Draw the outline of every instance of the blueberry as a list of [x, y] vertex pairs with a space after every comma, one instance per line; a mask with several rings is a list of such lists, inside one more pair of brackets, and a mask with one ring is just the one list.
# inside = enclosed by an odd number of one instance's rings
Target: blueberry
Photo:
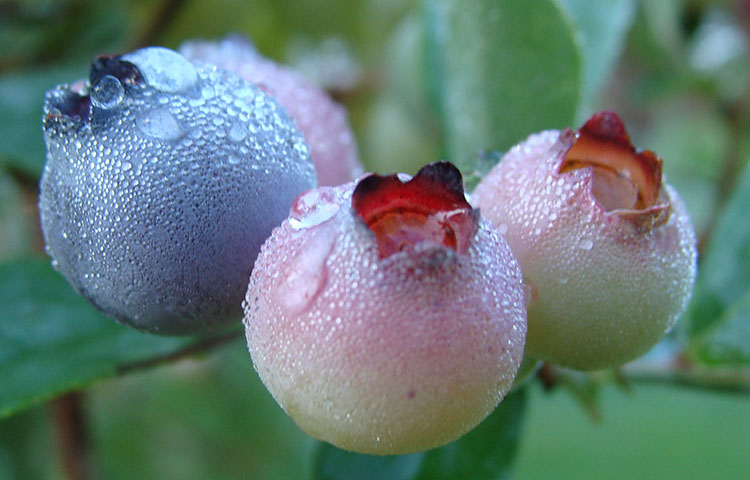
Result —
[[87, 82], [59, 86], [47, 93], [44, 105], [43, 130], [48, 151], [39, 200], [42, 228], [53, 264], [83, 296], [109, 315], [136, 328], [164, 334], [189, 334], [207, 331], [241, 318], [241, 302], [254, 261], [264, 240], [285, 217], [292, 200], [301, 191], [315, 186], [315, 172], [301, 135], [283, 109], [262, 91], [235, 75], [207, 67], [198, 67], [170, 49], [151, 47], [120, 56], [102, 56], [95, 59]]
[[404, 176], [367, 176], [359, 182], [333, 187], [320, 187], [301, 194], [293, 204], [289, 218], [270, 236], [256, 262], [245, 301], [245, 322], [248, 345], [256, 370], [276, 400], [306, 433], [345, 449], [372, 454], [401, 454], [429, 449], [453, 441], [474, 427], [494, 409], [511, 386], [522, 357], [526, 330], [526, 314], [520, 269], [505, 240], [465, 201], [459, 172], [451, 164], [439, 163], [426, 166], [411, 180]]
[[290, 68], [263, 57], [248, 40], [238, 35], [232, 35], [219, 42], [189, 41], [180, 46], [180, 53], [195, 63], [208, 63], [238, 74], [244, 79], [256, 84], [280, 103], [295, 121], [310, 149], [310, 155], [316, 169], [319, 185], [337, 185], [351, 181], [364, 172], [358, 156], [354, 135], [350, 128], [346, 110], [330, 98], [327, 93]]
[[696, 237], [683, 203], [677, 193], [662, 177], [662, 159], [650, 151], [636, 151], [620, 118], [613, 111], [595, 114], [580, 130], [548, 131], [533, 135], [509, 151], [496, 167], [480, 182], [472, 195], [472, 200], [506, 237], [533, 292], [528, 312], [527, 354], [538, 359], [584, 370], [614, 367], [642, 355], [663, 338], [686, 307], [696, 276]]

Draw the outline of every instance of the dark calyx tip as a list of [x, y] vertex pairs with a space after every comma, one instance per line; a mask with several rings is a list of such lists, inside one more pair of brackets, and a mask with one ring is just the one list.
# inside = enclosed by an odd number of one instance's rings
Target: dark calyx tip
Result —
[[45, 99], [44, 111], [45, 115], [45, 121], [49, 120], [53, 122], [61, 117], [78, 120], [86, 122], [90, 120], [90, 97], [86, 94], [80, 94], [73, 91], [67, 86], [59, 86], [55, 89], [47, 92]]
[[109, 75], [116, 77], [123, 85], [132, 85], [143, 81], [143, 76], [137, 67], [132, 63], [122, 60], [121, 55], [98, 55], [92, 62], [90, 70], [89, 79], [90, 85], [94, 85], [102, 76]]

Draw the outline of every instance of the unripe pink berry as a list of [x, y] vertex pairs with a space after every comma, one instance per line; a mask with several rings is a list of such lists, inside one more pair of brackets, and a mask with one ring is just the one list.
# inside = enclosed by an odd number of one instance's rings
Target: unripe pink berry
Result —
[[526, 325], [521, 272], [507, 244], [491, 225], [465, 202], [459, 171], [446, 162], [427, 165], [409, 182], [405, 176], [367, 176], [359, 182], [311, 190], [300, 195], [292, 206], [290, 218], [277, 228], [263, 247], [254, 268], [244, 306], [247, 341], [257, 372], [276, 400], [306, 433], [342, 448], [370, 454], [402, 454], [436, 447], [454, 440], [473, 428], [495, 408], [511, 385], [522, 357]]
[[220, 42], [190, 41], [180, 46], [179, 52], [191, 61], [209, 63], [234, 73], [256, 85], [278, 101], [295, 121], [302, 132], [306, 143], [310, 148], [310, 156], [315, 166], [319, 185], [337, 185], [348, 182], [362, 174], [363, 169], [358, 156], [355, 138], [349, 126], [347, 113], [344, 108], [335, 102], [322, 90], [305, 79], [291, 68], [276, 63], [262, 56], [249, 41], [239, 35], [232, 35]]
[[546, 131], [532, 136], [508, 152], [497, 166], [482, 180], [473, 193], [472, 200], [507, 239], [533, 292], [528, 312], [529, 329], [525, 353], [539, 359], [578, 369], [593, 369], [617, 366], [646, 352], [663, 337], [686, 307], [694, 282], [696, 270], [696, 238], [683, 203], [675, 190], [662, 180], [662, 160], [651, 151], [636, 152], [620, 118], [610, 111], [594, 115], [579, 131]]

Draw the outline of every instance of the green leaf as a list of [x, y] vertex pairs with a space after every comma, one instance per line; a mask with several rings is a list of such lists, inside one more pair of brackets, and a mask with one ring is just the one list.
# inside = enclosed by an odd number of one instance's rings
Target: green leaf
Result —
[[520, 2], [511, 0], [425, 0], [423, 5], [427, 36], [427, 82], [441, 122], [447, 158], [463, 167], [466, 160], [479, 150], [505, 150], [534, 132], [546, 129], [567, 127], [573, 124], [578, 103], [582, 73], [581, 59], [574, 29], [555, 1]]
[[[88, 76], [90, 63], [95, 55], [121, 52], [130, 29], [136, 30], [140, 25], [130, 17], [128, 3], [121, 0], [106, 2], [85, 0], [61, 2], [19, 2], [24, 4], [34, 3], [39, 5], [19, 5], [18, 10], [10, 9], [10, 18], [16, 17], [18, 23], [15, 28], [0, 36], [0, 45], [13, 45], [11, 57], [16, 57], [26, 69], [0, 76], [0, 130], [2, 137], [0, 144], [0, 166], [17, 170], [35, 179], [40, 176], [45, 160], [45, 151], [41, 127], [42, 106], [45, 92], [62, 83], [72, 83]], [[25, 39], [29, 34], [17, 36], [19, 24], [21, 30], [35, 32], [32, 38]], [[55, 65], [43, 66], [45, 61], [54, 61]], [[19, 50], [15, 48], [20, 41]]]
[[655, 41], [657, 46], [668, 52], [675, 57], [681, 57], [684, 40], [681, 31], [680, 20], [683, 6], [681, 0], [661, 0], [657, 1], [647, 0], [640, 0], [640, 4], [649, 32]]
[[42, 129], [42, 107], [46, 90], [53, 89], [58, 83], [71, 83], [87, 74], [88, 66], [81, 65], [77, 68], [59, 67], [31, 70], [27, 72], [6, 75], [0, 78], [0, 130], [4, 139], [0, 143], [0, 166], [17, 170], [33, 178], [39, 178], [46, 158]]
[[726, 310], [725, 314], [716, 322], [715, 328], [708, 331], [693, 343], [692, 349], [699, 359], [705, 363], [713, 365], [750, 365], [750, 291], [743, 298]]
[[38, 258], [0, 264], [0, 380], [0, 418], [49, 399], [64, 392], [83, 388], [97, 380], [111, 376], [130, 366], [168, 355], [191, 345], [196, 340], [189, 338], [168, 338], [142, 333], [118, 324], [100, 314], [71, 288], [62, 276], [52, 270], [47, 259]]
[[625, 38], [634, 18], [635, 8], [634, 0], [608, 0], [592, 2], [588, 0], [559, 0], [562, 5], [579, 29], [583, 55], [583, 66], [582, 107], [578, 114], [578, 123], [582, 123], [586, 118], [592, 114], [591, 107], [604, 82], [612, 71], [624, 47]]
[[[717, 221], [702, 258], [692, 303], [687, 315], [687, 329], [691, 336], [696, 337], [711, 328], [716, 328], [715, 324], [728, 321], [733, 315], [726, 311], [739, 302], [750, 293], [750, 224], [747, 220], [747, 209], [750, 204], [750, 165], [742, 172], [735, 190]], [[750, 337], [745, 341], [750, 342]]]
[[33, 231], [32, 218], [24, 207], [23, 198], [20, 188], [11, 177], [0, 171], [0, 261], [29, 252], [32, 244], [31, 240]]
[[508, 396], [492, 414], [473, 430], [451, 444], [425, 452], [408, 455], [380, 457], [347, 452], [322, 442], [314, 468], [314, 480], [326, 480], [366, 479], [371, 480], [446, 480], [462, 478], [477, 480], [510, 478], [521, 432], [522, 421], [526, 403], [526, 389], [522, 389]]
[[[49, 61], [51, 59], [84, 59], [88, 61], [95, 55], [101, 53], [114, 53], [130, 30], [135, 31], [139, 26], [129, 14], [129, 3], [122, 0], [103, 2], [92, 0], [23, 0], [2, 3], [3, 14], [0, 18], [0, 45], [12, 45], [12, 48], [4, 48], [0, 55], [0, 67], [14, 67], [18, 65]], [[153, 5], [151, 11], [153, 17]]]
[[503, 158], [504, 152], [489, 150], [482, 150], [473, 155], [464, 163], [462, 172], [464, 180], [465, 190], [471, 192], [479, 183], [486, 174], [490, 172], [493, 167]]
[[342, 450], [326, 443], [322, 443], [319, 450], [313, 476], [314, 480], [345, 480], [349, 479], [368, 480], [401, 480], [416, 479], [425, 455], [425, 453], [395, 456], [373, 456], [354, 453]]
[[55, 470], [55, 455], [50, 455], [50, 451], [54, 450], [53, 436], [47, 416], [48, 411], [44, 408], [28, 409], [21, 414], [0, 421], [0, 479], [25, 479], [62, 478], [62, 473]]
[[688, 210], [692, 222], [699, 235], [710, 227], [714, 219], [723, 161], [726, 157], [730, 143], [730, 128], [719, 106], [664, 100], [663, 96], [659, 103], [659, 108], [651, 113], [651, 127], [641, 136], [640, 145], [656, 152], [664, 159], [664, 175], [668, 182], [678, 191]]
[[[106, 382], [87, 393], [86, 400], [91, 445], [96, 447], [97, 478], [112, 480], [154, 479], [211, 480], [249, 479], [268, 480], [309, 479], [313, 454], [318, 444], [298, 428], [267, 391], [254, 370], [245, 339], [239, 334], [236, 339], [194, 361], [180, 361], [155, 369], [137, 372], [124, 378]], [[40, 478], [61, 478], [48, 475]]]

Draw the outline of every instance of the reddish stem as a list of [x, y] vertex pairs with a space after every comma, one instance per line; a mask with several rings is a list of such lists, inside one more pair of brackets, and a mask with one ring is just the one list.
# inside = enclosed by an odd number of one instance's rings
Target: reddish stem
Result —
[[83, 403], [83, 392], [72, 392], [57, 398], [52, 404], [55, 427], [55, 431], [59, 454], [63, 465], [65, 478], [69, 480], [87, 480], [91, 478], [90, 459], [86, 421]]

